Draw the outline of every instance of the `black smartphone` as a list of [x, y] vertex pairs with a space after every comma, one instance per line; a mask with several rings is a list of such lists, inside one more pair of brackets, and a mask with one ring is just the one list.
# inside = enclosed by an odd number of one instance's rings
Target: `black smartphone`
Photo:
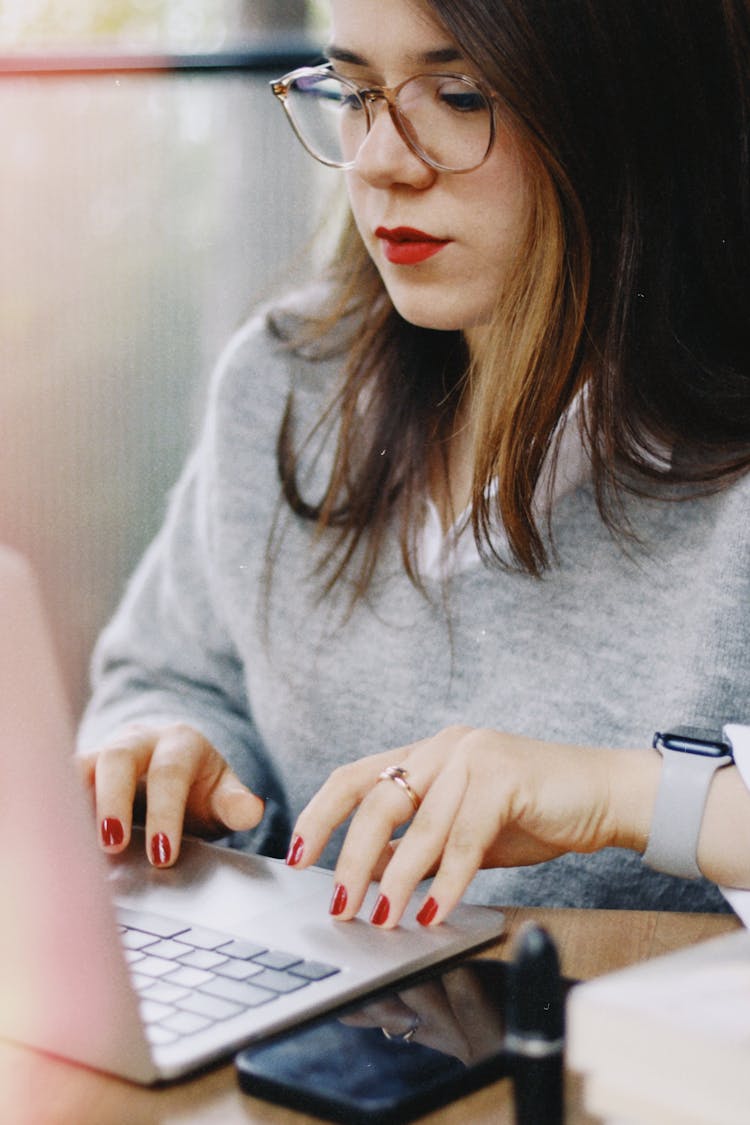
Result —
[[510, 1073], [510, 1063], [503, 1050], [506, 965], [497, 960], [471, 960], [375, 995], [243, 1050], [235, 1059], [240, 1085], [246, 1093], [317, 1115], [335, 1122], [398, 1125]]

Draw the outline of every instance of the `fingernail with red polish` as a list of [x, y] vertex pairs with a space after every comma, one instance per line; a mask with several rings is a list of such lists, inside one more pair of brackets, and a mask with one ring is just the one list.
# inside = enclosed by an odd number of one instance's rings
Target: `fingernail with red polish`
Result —
[[376, 902], [370, 918], [370, 922], [375, 925], [383, 925], [387, 920], [389, 914], [390, 906], [388, 898], [381, 894], [378, 898]]
[[152, 863], [156, 866], [162, 866], [168, 864], [171, 857], [171, 848], [169, 840], [166, 834], [159, 832], [152, 837], [151, 844], [151, 857]]
[[435, 918], [438, 908], [438, 904], [434, 898], [429, 897], [424, 903], [416, 916], [418, 922], [424, 926], [428, 926]]
[[287, 855], [286, 860], [287, 865], [291, 866], [295, 866], [301, 861], [304, 849], [304, 840], [299, 836], [295, 836], [291, 842]]
[[101, 838], [105, 847], [120, 846], [124, 839], [124, 830], [122, 824], [118, 818], [106, 817], [102, 819], [101, 828]]
[[330, 906], [330, 914], [336, 916], [341, 914], [345, 909], [348, 899], [346, 887], [338, 882], [335, 886]]

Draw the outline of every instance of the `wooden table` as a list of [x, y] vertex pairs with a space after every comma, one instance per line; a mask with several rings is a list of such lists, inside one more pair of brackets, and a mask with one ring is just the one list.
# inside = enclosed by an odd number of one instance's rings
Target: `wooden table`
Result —
[[[319, 1125], [319, 1119], [264, 1103], [240, 1093], [231, 1065], [222, 1066], [196, 1079], [157, 1090], [144, 1089], [0, 1041], [0, 1125]], [[545, 926], [558, 943], [564, 975], [581, 980], [737, 929], [740, 924], [731, 915], [699, 915], [647, 912], [595, 911], [509, 908], [506, 912], [508, 927], [505, 937], [483, 955], [505, 956], [521, 924], [531, 919]], [[513, 1118], [510, 1083], [501, 1081], [419, 1120], [425, 1125], [511, 1125]], [[569, 1074], [566, 1087], [567, 1125], [593, 1125], [580, 1106], [580, 1086], [575, 1076]]]

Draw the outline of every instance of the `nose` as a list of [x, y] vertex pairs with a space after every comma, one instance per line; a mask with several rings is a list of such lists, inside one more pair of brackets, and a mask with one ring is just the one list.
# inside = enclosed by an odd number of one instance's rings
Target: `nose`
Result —
[[420, 189], [428, 188], [434, 181], [438, 173], [421, 160], [408, 144], [398, 129], [392, 107], [382, 102], [371, 104], [373, 118], [371, 127], [360, 147], [354, 165], [354, 171], [372, 186], [387, 187], [396, 184], [405, 184]]

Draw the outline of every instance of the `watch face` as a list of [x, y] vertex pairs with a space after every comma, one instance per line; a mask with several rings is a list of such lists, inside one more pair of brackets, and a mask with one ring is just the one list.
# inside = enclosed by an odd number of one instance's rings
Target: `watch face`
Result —
[[669, 731], [655, 734], [653, 744], [655, 748], [662, 747], [672, 750], [712, 757], [731, 756], [732, 750], [731, 745], [723, 740], [720, 733], [708, 729], [693, 727], [677, 727]]

